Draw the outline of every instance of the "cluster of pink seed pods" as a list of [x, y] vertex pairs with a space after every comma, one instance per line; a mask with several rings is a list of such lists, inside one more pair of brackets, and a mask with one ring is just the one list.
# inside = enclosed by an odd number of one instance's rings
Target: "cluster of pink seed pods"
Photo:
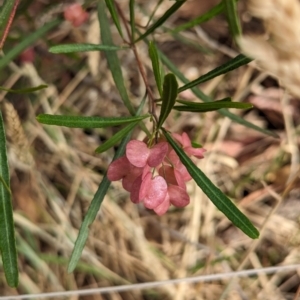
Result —
[[[181, 162], [178, 156], [167, 142], [161, 140], [153, 146], [149, 148], [145, 142], [133, 140], [126, 145], [126, 152], [124, 156], [112, 162], [108, 169], [107, 176], [110, 181], [122, 180], [122, 184], [124, 189], [130, 192], [130, 198], [133, 203], [138, 203], [143, 202], [145, 207], [154, 210], [156, 214], [161, 215], [167, 212], [171, 204], [179, 208], [184, 207], [189, 204], [190, 200], [189, 196], [186, 190], [186, 182], [192, 178], [185, 167]], [[182, 148], [188, 156], [194, 156], [197, 158], [203, 158], [203, 154], [206, 150], [202, 148], [192, 148], [191, 141], [186, 133], [181, 134], [173, 134], [174, 139], [180, 144]]]

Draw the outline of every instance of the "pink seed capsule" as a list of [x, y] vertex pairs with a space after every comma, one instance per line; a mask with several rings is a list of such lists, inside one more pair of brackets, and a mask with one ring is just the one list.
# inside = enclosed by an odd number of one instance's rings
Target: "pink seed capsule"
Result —
[[71, 22], [74, 27], [78, 27], [81, 25], [88, 19], [89, 15], [86, 11], [83, 10], [82, 6], [76, 3], [75, 3], [68, 6], [64, 9], [64, 17], [67, 21]]

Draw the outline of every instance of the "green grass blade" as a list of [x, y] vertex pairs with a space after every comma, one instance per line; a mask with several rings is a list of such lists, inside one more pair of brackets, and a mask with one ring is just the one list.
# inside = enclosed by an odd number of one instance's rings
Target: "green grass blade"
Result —
[[[97, 190], [96, 194], [95, 194], [87, 212], [81, 225], [78, 236], [75, 243], [69, 263], [68, 268], [68, 272], [72, 272], [75, 269], [87, 240], [90, 226], [93, 222], [99, 210], [105, 196], [110, 185], [110, 181], [108, 179], [106, 175], [105, 175]], [[131, 137], [132, 130], [127, 135], [122, 141], [120, 145], [117, 150], [113, 159], [114, 160], [122, 156], [125, 152], [125, 148]], [[145, 103], [146, 97], [144, 97], [135, 115], [139, 116], [143, 108]]]
[[216, 77], [220, 75], [225, 74], [239, 67], [247, 64], [253, 60], [247, 57], [242, 54], [239, 54], [239, 55], [220, 66], [192, 81], [186, 84], [178, 89], [178, 93], [191, 88], [194, 87], [199, 84], [207, 81]]
[[[240, 124], [244, 126], [273, 137], [278, 138], [277, 134], [273, 132], [255, 125], [251, 123], [232, 113], [225, 109], [221, 109], [217, 111], [220, 113], [220, 114], [229, 118], [233, 121]], [[183, 82], [186, 84], [190, 83], [189, 82], [188, 80], [177, 68], [162, 52], [158, 50], [158, 53], [161, 60], [169, 69], [172, 72]], [[194, 87], [190, 89], [192, 90], [192, 91], [197, 97], [205, 102], [212, 102], [213, 100], [199, 89], [195, 87]]]
[[59, 25], [62, 21], [60, 20], [55, 20], [48, 23], [47, 23], [40, 28], [35, 31], [19, 43], [9, 51], [0, 59], [0, 69], [4, 68], [6, 66], [15, 58], [28, 47], [33, 45], [38, 39], [42, 37], [49, 31]]
[[[109, 70], [110, 68], [115, 83], [124, 104], [127, 108], [131, 115], [135, 115], [135, 111], [131, 103], [126, 90], [123, 77], [119, 59], [116, 53], [114, 52], [105, 51], [106, 57], [108, 62]], [[105, 6], [102, 0], [98, 1], [98, 15], [100, 26], [101, 33], [101, 37], [103, 44], [108, 45], [113, 45], [112, 37], [111, 35], [109, 22], [107, 16], [105, 12]]]
[[137, 42], [145, 38], [153, 32], [158, 28], [172, 15], [187, 1], [185, 0], [183, 1], [178, 1], [171, 6], [164, 14], [164, 15], [157, 20], [154, 24], [150, 26], [146, 32], [139, 37], [136, 41]]
[[100, 117], [78, 116], [54, 115], [45, 114], [41, 114], [36, 117], [37, 121], [43, 124], [52, 125], [63, 126], [73, 128], [103, 128], [112, 126], [116, 126], [130, 123], [142, 120], [150, 116], [149, 115], [126, 117], [105, 117], [107, 118]]
[[161, 70], [160, 66], [159, 59], [156, 46], [155, 46], [154, 42], [150, 41], [149, 44], [149, 55], [152, 63], [152, 67], [156, 83], [160, 96], [162, 96], [162, 85]]
[[167, 140], [175, 151], [179, 157], [181, 161], [185, 166], [192, 177], [197, 184], [207, 196], [213, 203], [235, 226], [239, 228], [247, 235], [251, 238], [255, 239], [259, 237], [259, 232], [253, 225], [250, 221], [235, 205], [222, 191], [213, 184], [210, 180], [193, 162], [171, 137], [166, 130], [163, 129], [163, 132]]
[[179, 33], [179, 32], [193, 27], [207, 21], [211, 19], [222, 12], [223, 12], [224, 8], [224, 3], [222, 0], [221, 2], [208, 11], [204, 14], [196, 18], [191, 20], [188, 22], [178, 26], [174, 28], [171, 32], [174, 33]]
[[0, 87], [0, 90], [5, 91], [10, 93], [21, 94], [25, 94], [35, 92], [48, 87], [47, 85], [40, 85], [38, 86], [29, 88], [21, 89], [9, 89], [2, 87]]
[[164, 79], [162, 95], [162, 101], [160, 114], [157, 126], [158, 130], [162, 126], [164, 122], [170, 113], [175, 103], [177, 95], [178, 84], [175, 75], [171, 73], [165, 76]]
[[135, 39], [135, 13], [134, 9], [135, 5], [135, 0], [130, 0], [129, 3], [130, 20], [131, 31], [132, 41], [136, 40]]
[[0, 110], [0, 175], [4, 181], [5, 185], [0, 182], [0, 247], [2, 258], [3, 266], [7, 282], [9, 286], [13, 287], [17, 287], [18, 283], [18, 267], [16, 246], [15, 237], [13, 217], [13, 211], [11, 199], [10, 186], [10, 180], [7, 156], [6, 151], [6, 142], [3, 119]]
[[78, 52], [97, 51], [117, 51], [121, 50], [128, 49], [128, 47], [121, 47], [109, 45], [86, 44], [85, 44], [81, 44], [65, 44], [54, 46], [49, 49], [49, 52], [54, 53], [69, 53]]
[[237, 4], [235, 0], [223, 0], [225, 8], [225, 12], [227, 17], [227, 21], [229, 26], [230, 31], [234, 38], [235, 39], [241, 35], [241, 27], [237, 11]]
[[215, 101], [208, 103], [199, 103], [187, 101], [178, 100], [177, 102], [184, 104], [184, 106], [174, 106], [174, 109], [180, 111], [201, 112], [206, 112], [218, 110], [222, 108], [227, 108], [246, 109], [254, 108], [253, 107], [252, 103], [234, 102], [228, 101], [227, 99], [232, 99], [227, 97], [226, 100], [221, 100]]
[[135, 122], [128, 125], [119, 131], [109, 139], [101, 145], [94, 151], [97, 153], [102, 153], [106, 151], [115, 145], [121, 140], [138, 125], [138, 122]]
[[[119, 19], [118, 14], [116, 8], [114, 4], [114, 0], [105, 0], [106, 4], [107, 7], [110, 13], [114, 23], [121, 37], [123, 37], [123, 34]], [[107, 31], [108, 29], [110, 27], [107, 27]], [[104, 4], [103, 7], [104, 9]], [[99, 0], [101, 1], [103, 0]]]

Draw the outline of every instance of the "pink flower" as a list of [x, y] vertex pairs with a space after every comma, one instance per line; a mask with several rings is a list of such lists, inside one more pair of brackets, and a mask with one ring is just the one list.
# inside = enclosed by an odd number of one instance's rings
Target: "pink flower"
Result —
[[150, 167], [155, 167], [159, 165], [163, 160], [168, 151], [168, 143], [166, 142], [162, 142], [158, 143], [153, 147], [149, 149], [146, 143], [136, 140], [132, 140], [127, 144], [126, 149], [126, 156], [132, 165], [136, 166], [137, 167], [145, 167], [147, 163]]
[[169, 208], [171, 204], [177, 207], [181, 208], [187, 206], [190, 202], [190, 198], [185, 188], [170, 184], [168, 187], [166, 196], [162, 203], [153, 209], [154, 210], [156, 214], [160, 215], [160, 216], [166, 213]]
[[172, 149], [168, 155], [167, 156], [165, 160], [165, 162], [171, 163], [173, 167], [181, 173], [182, 177], [185, 182], [191, 180], [192, 178], [186, 168], [181, 162], [180, 159], [174, 150]]
[[78, 27], [82, 24], [88, 19], [89, 15], [86, 11], [84, 11], [81, 5], [77, 3], [75, 3], [66, 7], [64, 11], [64, 17], [67, 21], [71, 22], [74, 27]]
[[172, 135], [182, 146], [183, 150], [185, 151], [187, 155], [191, 156], [195, 156], [195, 157], [200, 159], [204, 157], [203, 155], [206, 150], [202, 148], [196, 148], [192, 147], [191, 141], [188, 135], [184, 132], [183, 131], [182, 135], [174, 133]]
[[167, 194], [167, 190], [168, 186], [165, 180], [162, 176], [156, 176], [152, 179], [152, 175], [149, 171], [144, 177], [142, 175], [137, 178], [132, 186], [131, 195], [130, 195], [132, 202], [136, 203], [143, 202], [145, 207], [149, 209], [153, 209], [160, 205], [164, 200]]
[[107, 172], [107, 176], [110, 181], [117, 181], [122, 179], [122, 185], [124, 189], [130, 192], [133, 184], [137, 177], [138, 177], [143, 173], [144, 169], [145, 168], [139, 168], [132, 165], [128, 160], [126, 156], [122, 156], [124, 157], [119, 158], [111, 163], [109, 167]]
[[[153, 209], [156, 214], [163, 215], [169, 209], [170, 205], [182, 208], [189, 204], [190, 200], [189, 196], [186, 190], [186, 186], [185, 182], [192, 178], [178, 156], [166, 141], [160, 138], [158, 143], [149, 149], [145, 142], [134, 140], [130, 141], [126, 147], [126, 152], [124, 156], [112, 162], [108, 169], [107, 176], [110, 181], [122, 180], [122, 184], [125, 190], [130, 191], [130, 198], [133, 203], [139, 203], [143, 202], [144, 206], [149, 209]], [[190, 156], [192, 155], [198, 158], [203, 158], [204, 149], [200, 148], [193, 148], [190, 140], [187, 134], [183, 133], [183, 135], [173, 134], [174, 138], [181, 144], [184, 151]]]

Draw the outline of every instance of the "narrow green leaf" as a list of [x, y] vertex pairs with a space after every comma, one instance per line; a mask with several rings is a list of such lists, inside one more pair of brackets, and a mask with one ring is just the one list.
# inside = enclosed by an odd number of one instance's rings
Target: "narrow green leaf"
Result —
[[[273, 132], [263, 128], [261, 128], [255, 125], [232, 113], [225, 109], [221, 109], [217, 111], [220, 113], [220, 114], [229, 118], [233, 121], [240, 124], [244, 126], [273, 137], [278, 138], [277, 134]], [[158, 50], [158, 53], [161, 60], [169, 69], [172, 72], [185, 84], [189, 84], [188, 80], [177, 68], [162, 52]], [[213, 100], [208, 96], [202, 92], [199, 88], [194, 87], [190, 89], [192, 90], [192, 91], [197, 97], [205, 102], [212, 102]]]
[[148, 21], [146, 25], [146, 27], [148, 27], [152, 20], [157, 10], [164, 0], [159, 0], [156, 4], [152, 12], [151, 11], [151, 15], [149, 17]]
[[[106, 175], [105, 175], [102, 180], [95, 195], [94, 196], [92, 201], [85, 216], [80, 228], [78, 236], [75, 243], [69, 263], [68, 268], [68, 273], [74, 271], [79, 260], [86, 242], [89, 233], [89, 229], [91, 225], [95, 219], [98, 212], [105, 196], [110, 185], [110, 181], [108, 179]], [[127, 134], [127, 135], [122, 141], [120, 145], [117, 150], [113, 159], [114, 160], [120, 157], [124, 154], [126, 145], [130, 141], [132, 131]], [[145, 103], [146, 97], [144, 97], [135, 115], [137, 117], [141, 112]]]
[[164, 14], [164, 15], [157, 20], [154, 24], [150, 26], [146, 32], [139, 37], [136, 41], [137, 42], [143, 39], [153, 32], [159, 27], [172, 15], [187, 1], [185, 0], [183, 1], [178, 1], [171, 6]]
[[195, 142], [191, 142], [192, 147], [195, 148], [202, 148], [204, 147], [200, 144]]
[[19, 94], [23, 94], [35, 92], [48, 87], [47, 85], [40, 85], [38, 86], [29, 88], [21, 89], [9, 89], [2, 87], [0, 87], [0, 91], [1, 90], [12, 93]]
[[133, 42], [135, 39], [135, 13], [134, 9], [135, 5], [135, 0], [130, 0], [129, 3], [130, 20], [131, 32], [131, 38]]
[[11, 199], [10, 186], [10, 180], [7, 156], [6, 151], [6, 142], [3, 119], [0, 110], [0, 175], [4, 181], [5, 185], [0, 182], [0, 248], [2, 257], [3, 267], [5, 274], [7, 282], [11, 287], [17, 287], [18, 283], [18, 267], [16, 246], [15, 237], [13, 215], [13, 211]]
[[213, 203], [235, 226], [239, 228], [247, 235], [253, 239], [259, 238], [259, 232], [253, 225], [250, 221], [235, 205], [220, 189], [215, 186], [205, 174], [201, 171], [178, 145], [172, 138], [166, 130], [162, 128], [164, 134], [167, 140], [175, 151], [179, 157], [181, 161], [185, 166], [192, 177], [197, 184], [207, 196]]
[[55, 20], [50, 22], [43, 25], [43, 26], [36, 30], [25, 38], [20, 41], [16, 46], [12, 47], [12, 49], [6, 53], [5, 54], [0, 60], [0, 69], [4, 68], [6, 66], [23, 51], [30, 46], [32, 46], [35, 42], [37, 40], [44, 36], [47, 32], [59, 25], [62, 21], [63, 20]]
[[69, 53], [78, 52], [97, 51], [117, 51], [121, 50], [128, 49], [128, 47], [120, 47], [108, 45], [87, 44], [86, 44], [82, 43], [84, 44], [65, 44], [54, 46], [49, 49], [49, 52], [54, 53]]
[[[123, 34], [119, 19], [118, 15], [114, 2], [114, 0], [105, 0], [107, 8], [108, 8], [114, 23], [121, 37], [123, 37]], [[107, 27], [107, 31], [108, 29], [110, 27]], [[102, 0], [100, 0], [101, 3]], [[104, 9], [104, 4], [103, 7]]]
[[156, 83], [160, 96], [162, 96], [162, 85], [161, 70], [159, 62], [159, 59], [157, 51], [155, 44], [151, 41], [149, 43], [149, 55], [152, 63], [152, 67], [155, 78]]
[[191, 20], [188, 22], [178, 26], [174, 28], [171, 32], [173, 33], [177, 33], [179, 32], [193, 27], [207, 21], [211, 19], [222, 12], [223, 12], [224, 8], [224, 3], [222, 0], [221, 2], [208, 11], [204, 14], [196, 18]]
[[157, 126], [158, 130], [161, 127], [171, 111], [175, 103], [177, 95], [178, 84], [175, 76], [171, 72], [164, 77], [163, 89], [162, 94], [162, 102], [160, 114]]
[[138, 122], [135, 122], [128, 125], [119, 131], [109, 139], [101, 145], [94, 151], [97, 153], [102, 153], [106, 151], [115, 145], [121, 140], [130, 132], [137, 126]]
[[126, 124], [134, 122], [139, 121], [148, 117], [149, 115], [126, 117], [100, 117], [78, 116], [54, 115], [45, 114], [41, 114], [36, 117], [37, 121], [43, 124], [62, 126], [74, 128], [101, 128]]
[[253, 107], [252, 103], [234, 102], [229, 101], [227, 100], [232, 98], [226, 98], [224, 99], [207, 103], [197, 103], [188, 101], [178, 100], [176, 101], [185, 105], [183, 106], [174, 106], [174, 110], [175, 109], [179, 111], [202, 112], [205, 112], [218, 110], [222, 108], [229, 108], [244, 109], [248, 109]]
[[[108, 63], [109, 68], [111, 72], [115, 83], [124, 104], [127, 108], [131, 115], [135, 115], [135, 111], [131, 103], [126, 90], [123, 77], [119, 59], [116, 52], [105, 51], [106, 56]], [[111, 35], [109, 22], [105, 10], [105, 6], [102, 0], [98, 1], [98, 15], [100, 26], [102, 43], [106, 45], [110, 45], [114, 46]]]
[[235, 0], [223, 0], [225, 8], [225, 12], [226, 14], [229, 27], [231, 33], [235, 39], [241, 35], [241, 28], [239, 19], [237, 11], [237, 4]]
[[7, 23], [12, 10], [14, 6], [15, 0], [5, 0], [2, 6], [1, 5], [0, 18], [0, 38], [1, 38], [4, 31], [4, 29]]
[[2, 176], [0, 174], [0, 185], [2, 183], [6, 190], [11, 194], [11, 192], [10, 188], [7, 184]]
[[186, 84], [178, 89], [178, 93], [191, 88], [194, 87], [199, 84], [207, 81], [216, 77], [220, 75], [225, 74], [239, 67], [247, 64], [253, 60], [247, 57], [242, 54], [239, 54], [239, 55], [220, 66], [192, 81]]

